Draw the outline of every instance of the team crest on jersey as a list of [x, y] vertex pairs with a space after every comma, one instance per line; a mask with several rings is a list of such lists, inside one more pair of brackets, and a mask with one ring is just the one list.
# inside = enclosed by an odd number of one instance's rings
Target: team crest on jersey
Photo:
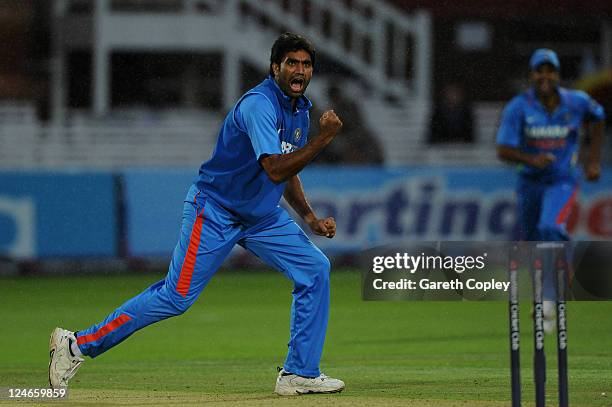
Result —
[[294, 139], [297, 143], [299, 141], [302, 135], [301, 128], [296, 128], [294, 134]]

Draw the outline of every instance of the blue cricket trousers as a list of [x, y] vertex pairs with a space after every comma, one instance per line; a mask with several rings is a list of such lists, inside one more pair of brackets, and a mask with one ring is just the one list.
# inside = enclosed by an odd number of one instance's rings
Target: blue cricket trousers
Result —
[[329, 281], [330, 263], [326, 256], [313, 244], [298, 225], [293, 221], [285, 210], [279, 207], [273, 212], [252, 225], [245, 226], [240, 220], [192, 186], [185, 200], [180, 239], [175, 248], [166, 278], [154, 284], [143, 292], [122, 305], [101, 322], [83, 330], [77, 332], [77, 344], [84, 355], [95, 357], [121, 342], [138, 330], [155, 322], [184, 313], [196, 300], [236, 243], [239, 244], [259, 257], [269, 265], [282, 272], [294, 283], [288, 352], [284, 365], [285, 370], [304, 376], [316, 376], [320, 375], [319, 366], [327, 328], [329, 309]]
[[[547, 183], [531, 179], [527, 177], [519, 177], [517, 192], [518, 197], [518, 214], [521, 240], [534, 241], [569, 241], [570, 239], [567, 229], [567, 222], [577, 198], [578, 184], [574, 179], [562, 179]], [[544, 298], [551, 301], [557, 297], [554, 283], [554, 259], [544, 256], [543, 261], [544, 279]], [[571, 254], [571, 247], [568, 246], [568, 258]]]
[[531, 241], [565, 241], [569, 240], [566, 224], [577, 197], [578, 185], [574, 179], [568, 179], [545, 183], [524, 177], [519, 177], [517, 192], [518, 198], [518, 214], [521, 239]]

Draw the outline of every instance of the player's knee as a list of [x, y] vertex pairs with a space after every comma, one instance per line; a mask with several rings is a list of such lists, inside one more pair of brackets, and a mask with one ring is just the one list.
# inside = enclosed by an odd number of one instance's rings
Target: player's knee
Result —
[[328, 258], [322, 253], [318, 251], [311, 256], [303, 257], [301, 262], [291, 274], [295, 287], [298, 292], [303, 292], [324, 291], [329, 289], [329, 275], [331, 266]]
[[186, 312], [194, 303], [196, 299], [196, 296], [188, 296], [184, 297], [178, 293], [174, 293], [171, 300], [172, 306], [172, 315], [176, 316], [180, 315]]
[[329, 274], [331, 268], [331, 264], [329, 259], [323, 253], [319, 253], [319, 254], [315, 259], [315, 267], [320, 273], [325, 274]]
[[314, 263], [312, 268], [313, 274], [312, 272], [313, 281], [322, 285], [326, 287], [329, 283], [329, 275], [331, 267], [331, 264], [329, 260], [324, 254], [320, 253], [320, 255], [315, 258]]
[[180, 315], [184, 313], [190, 308], [193, 303], [192, 302], [183, 300], [180, 300], [175, 303], [175, 315]]

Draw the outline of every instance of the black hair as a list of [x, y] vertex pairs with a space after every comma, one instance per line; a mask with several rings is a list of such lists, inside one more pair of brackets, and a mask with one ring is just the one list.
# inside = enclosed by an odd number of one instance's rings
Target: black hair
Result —
[[302, 50], [306, 51], [310, 56], [313, 68], [315, 64], [316, 51], [312, 43], [307, 39], [301, 35], [289, 32], [285, 32], [279, 36], [272, 46], [270, 58], [270, 74], [274, 74], [272, 67], [272, 63], [280, 64], [287, 53]]

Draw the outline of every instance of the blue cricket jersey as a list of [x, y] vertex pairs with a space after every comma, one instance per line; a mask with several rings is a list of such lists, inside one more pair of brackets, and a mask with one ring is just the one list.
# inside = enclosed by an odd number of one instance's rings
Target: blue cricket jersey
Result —
[[277, 207], [285, 189], [286, 183], [274, 184], [258, 161], [265, 155], [290, 153], [306, 144], [309, 128], [309, 110], [313, 105], [304, 95], [297, 100], [295, 110], [292, 109], [291, 98], [285, 95], [272, 77], [268, 76], [263, 82], [243, 95], [227, 115], [219, 133], [217, 143], [211, 158], [202, 164], [195, 184], [204, 195], [215, 200], [218, 204], [245, 221], [253, 222], [271, 212]]
[[542, 153], [553, 153], [557, 160], [545, 168], [541, 169], [525, 165], [519, 165], [519, 171], [521, 175], [544, 180], [552, 180], [566, 178], [575, 178], [577, 174], [576, 168], [580, 129], [583, 123], [604, 120], [605, 116], [602, 106], [584, 92], [557, 87], [560, 97], [560, 104], [553, 113], [548, 112], [538, 99], [533, 87], [513, 98], [506, 106], [502, 114], [501, 122], [497, 135], [497, 144], [518, 148], [525, 152], [533, 154]]

